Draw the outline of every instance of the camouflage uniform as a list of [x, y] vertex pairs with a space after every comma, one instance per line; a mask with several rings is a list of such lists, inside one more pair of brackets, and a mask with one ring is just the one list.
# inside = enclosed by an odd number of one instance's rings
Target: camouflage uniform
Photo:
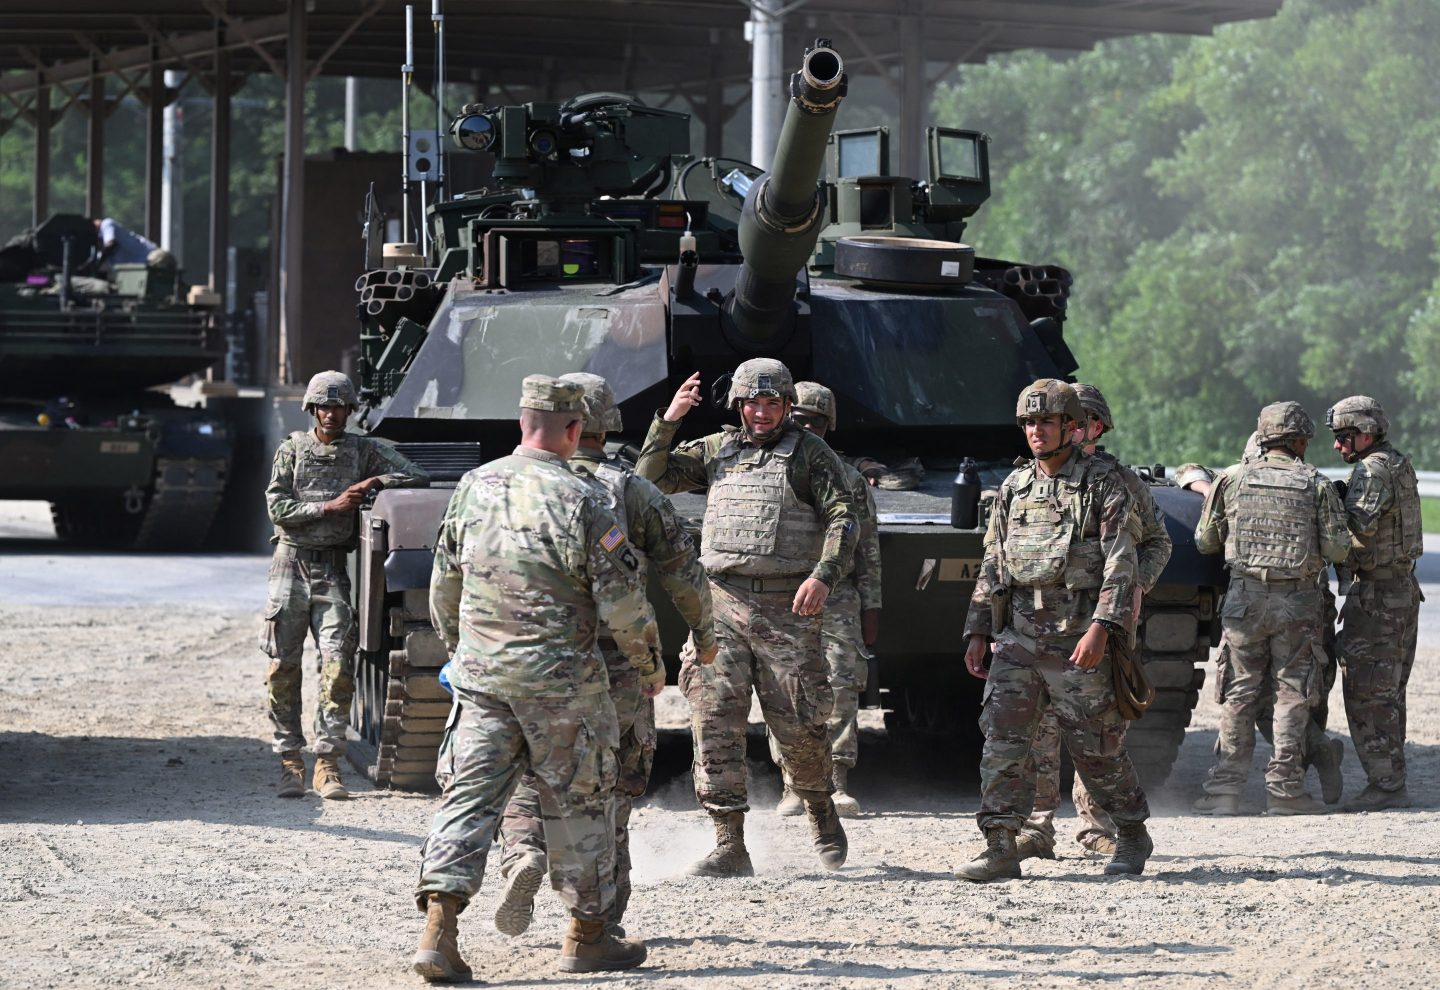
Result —
[[1326, 421], [1332, 430], [1354, 429], [1375, 436], [1377, 441], [1355, 461], [1343, 504], [1352, 544], [1343, 567], [1354, 583], [1340, 585], [1346, 597], [1336, 649], [1343, 672], [1343, 696], [1352, 739], [1367, 777], [1368, 791], [1400, 796], [1406, 792], [1406, 692], [1416, 650], [1419, 604], [1423, 598], [1414, 574], [1414, 562], [1423, 552], [1421, 513], [1416, 476], [1412, 461], [1384, 439], [1389, 425], [1377, 401], [1357, 395], [1341, 401], [1331, 409]]
[[824, 442], [787, 422], [774, 438], [757, 444], [735, 427], [670, 449], [679, 425], [655, 416], [636, 469], [666, 493], [709, 489], [700, 558], [710, 578], [719, 654], [712, 665], [682, 664], [680, 684], [692, 707], [692, 727], [696, 743], [695, 786], [700, 805], [713, 814], [749, 811], [745, 766], [745, 737], [752, 687], [758, 695], [768, 728], [779, 746], [784, 782], [796, 792], [831, 793], [831, 767], [827, 723], [832, 707], [821, 638], [822, 616], [801, 616], [791, 611], [794, 594], [806, 578], [815, 577], [835, 590], [849, 565], [858, 535], [857, 518], [842, 464]]
[[[653, 567], [672, 602], [691, 629], [696, 645], [705, 651], [715, 644], [709, 586], [692, 542], [666, 496], [620, 461], [607, 458], [593, 447], [583, 447], [567, 462], [572, 471], [591, 482], [611, 509], [641, 561], [641, 583], [648, 568]], [[606, 665], [619, 733], [617, 784], [615, 790], [615, 901], [611, 921], [622, 919], [630, 896], [629, 822], [634, 800], [642, 796], [647, 788], [656, 745], [655, 707], [653, 699], [642, 697], [640, 673], [626, 658], [606, 629], [601, 628], [599, 643]], [[525, 773], [507, 808], [501, 826], [503, 846], [501, 873], [507, 877], [525, 861], [545, 863], [545, 845], [539, 795], [533, 774]], [[586, 389], [587, 435], [618, 431], [622, 426], [608, 386], [599, 376], [577, 373], [561, 377], [561, 381], [577, 381]], [[597, 412], [592, 419], [592, 400], [615, 417], [609, 422]]]
[[[356, 512], [325, 514], [321, 507], [353, 484], [377, 476], [383, 487], [424, 487], [430, 482], [426, 473], [390, 446], [370, 438], [346, 433], [330, 445], [321, 441], [313, 431], [293, 433], [280, 443], [265, 496], [276, 545], [267, 581], [267, 601], [262, 620], [259, 646], [272, 660], [267, 675], [267, 706], [276, 754], [300, 750], [305, 744], [301, 721], [302, 652], [306, 633], [312, 634], [320, 651], [321, 679], [316, 716], [314, 752], [325, 755], [343, 755], [354, 684], [352, 665], [357, 637], [346, 558], [356, 541]], [[335, 398], [354, 404], [353, 392], [346, 377], [333, 372], [315, 376], [315, 382], [332, 375]], [[305, 401], [307, 410], [327, 398], [307, 390]]]
[[[438, 534], [430, 597], [432, 621], [453, 658], [451, 677], [455, 698], [436, 769], [444, 798], [424, 847], [417, 903], [424, 910], [430, 893], [454, 896], [462, 909], [478, 889], [499, 819], [522, 774], [534, 773], [554, 886], [575, 917], [591, 921], [606, 919], [615, 897], [613, 791], [617, 777], [618, 729], [604, 661], [595, 645], [602, 623], [647, 684], [663, 680], [656, 627], [640, 579], [640, 560], [597, 492], [553, 453], [521, 445], [511, 455], [469, 472], [455, 490]], [[581, 386], [533, 375], [524, 381], [522, 407], [579, 412]]]
[[[1134, 518], [1131, 530], [1138, 529], [1136, 584], [1147, 594], [1158, 581], [1171, 555], [1173, 544], [1147, 484], [1110, 454], [1100, 449], [1093, 456], [1111, 463], [1130, 496]], [[1034, 811], [1027, 821], [1024, 830], [1040, 836], [1042, 846], [1054, 847], [1053, 817], [1060, 803], [1060, 734], [1057, 716], [1052, 706], [1042, 713], [1033, 748], [1037, 776]], [[1072, 801], [1084, 825], [1075, 837], [1083, 844], [1103, 836], [1114, 836], [1114, 823], [1090, 793], [1081, 777], [1077, 777], [1072, 788]], [[1122, 721], [1120, 727], [1122, 740], [1128, 724]]]
[[[1230, 653], [1227, 672], [1219, 689], [1223, 700], [1222, 722], [1216, 745], [1218, 759], [1203, 787], [1207, 795], [1239, 795], [1248, 774], [1254, 747], [1256, 720], [1267, 681], [1274, 683], [1274, 749], [1265, 777], [1271, 810], [1282, 808], [1286, 800], [1306, 800], [1303, 762], [1311, 708], [1318, 692], [1324, 663], [1321, 632], [1322, 600], [1316, 582], [1325, 562], [1342, 559], [1348, 542], [1339, 498], [1333, 487], [1313, 468], [1283, 448], [1272, 448], [1252, 462], [1235, 465], [1217, 479], [1205, 502], [1196, 532], [1196, 547], [1203, 553], [1223, 553], [1232, 579], [1220, 612]], [[1308, 415], [1296, 403], [1276, 403], [1261, 410], [1259, 431], [1261, 444], [1314, 434]]]

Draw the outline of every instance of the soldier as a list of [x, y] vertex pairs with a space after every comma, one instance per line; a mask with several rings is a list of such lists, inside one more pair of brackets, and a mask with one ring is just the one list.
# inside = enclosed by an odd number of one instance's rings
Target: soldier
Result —
[[[842, 462], [861, 525], [852, 568], [833, 589], [822, 614], [822, 638], [829, 681], [833, 694], [833, 707], [828, 726], [833, 765], [833, 801], [841, 817], [855, 817], [861, 812], [858, 803], [847, 791], [848, 772], [858, 761], [858, 705], [868, 679], [868, 650], [878, 637], [881, 597], [881, 564], [875, 503], [866, 476], [842, 457]], [[815, 382], [796, 382], [797, 401], [790, 412], [793, 423], [824, 440], [837, 423], [835, 397], [830, 389]], [[803, 801], [787, 787], [776, 809], [777, 815], [792, 816], [803, 813]], [[769, 739], [772, 759], [780, 765], [779, 751], [773, 736]]]
[[[1142, 595], [1153, 589], [1170, 558], [1173, 544], [1146, 483], [1097, 444], [1102, 436], [1114, 431], [1113, 418], [1103, 394], [1094, 385], [1078, 384], [1073, 386], [1086, 417], [1080, 447], [1085, 453], [1112, 463], [1129, 494], [1139, 534], [1135, 541], [1138, 563], [1136, 585]], [[1035, 807], [1016, 840], [1019, 860], [1037, 857], [1054, 859], [1054, 814], [1059, 804], [1060, 774], [1060, 734], [1055, 709], [1047, 707], [1043, 712], [1033, 748], [1037, 773]], [[1075, 838], [1085, 849], [1106, 855], [1115, 853], [1115, 825], [1089, 794], [1082, 779], [1076, 778], [1072, 793], [1075, 809], [1085, 824]], [[1122, 721], [1121, 735], [1127, 726]]]
[[787, 418], [797, 397], [790, 372], [779, 360], [751, 358], [736, 369], [727, 395], [730, 407], [740, 412], [741, 425], [670, 449], [682, 418], [701, 401], [699, 374], [691, 375], [651, 426], [636, 470], [667, 493], [708, 488], [700, 558], [710, 580], [719, 653], [712, 667], [702, 667], [686, 657], [679, 679], [690, 705], [696, 750], [694, 773], [697, 798], [715, 822], [717, 848], [687, 870], [693, 875], [729, 877], [754, 875], [742, 832], [747, 803], [745, 737], [752, 686], [780, 751], [783, 780], [803, 799], [816, 851], [824, 868], [839, 869], [847, 854], [847, 840], [832, 799], [832, 769], [827, 726], [833, 700], [826, 678], [821, 633], [821, 612], [849, 565], [858, 535], [858, 521], [843, 467], [824, 441], [803, 431]]
[[[583, 387], [584, 419], [579, 447], [568, 463], [572, 471], [590, 481], [612, 511], [641, 563], [641, 584], [647, 567], [653, 566], [677, 610], [691, 628], [700, 663], [710, 663], [716, 654], [709, 587], [695, 547], [668, 499], [653, 484], [635, 474], [623, 461], [606, 457], [605, 434], [622, 429], [621, 415], [609, 385], [601, 376], [574, 372], [560, 377]], [[628, 824], [634, 800], [642, 796], [647, 788], [656, 745], [654, 699], [642, 695], [639, 674], [604, 628], [597, 642], [606, 663], [610, 694], [617, 716], [620, 743], [617, 755], [619, 770], [615, 792], [615, 901], [609, 921], [612, 932], [621, 924], [631, 891]], [[527, 930], [533, 915], [534, 896], [548, 868], [539, 796], [533, 774], [527, 772], [510, 800], [500, 830], [503, 843], [501, 874], [505, 878], [504, 895], [495, 915], [496, 927], [505, 935], [517, 936]]]
[[1266, 771], [1267, 815], [1323, 814], [1327, 807], [1305, 793], [1304, 760], [1310, 712], [1318, 695], [1325, 658], [1321, 646], [1322, 597], [1316, 583], [1325, 561], [1342, 560], [1348, 546], [1342, 506], [1333, 486], [1303, 460], [1314, 425], [1298, 402], [1278, 402], [1262, 408], [1256, 429], [1262, 453], [1258, 459], [1232, 467], [1217, 478], [1206, 499], [1196, 531], [1196, 547], [1203, 553], [1223, 553], [1232, 578], [1221, 611], [1229, 654], [1216, 761], [1192, 810], [1204, 814], [1235, 815], [1253, 752], [1257, 715], [1268, 679], [1274, 685], [1273, 754]]
[[1342, 691], [1352, 739], [1368, 780], [1363, 792], [1344, 807], [1347, 812], [1409, 807], [1404, 746], [1406, 731], [1406, 691], [1416, 649], [1420, 592], [1413, 565], [1423, 552], [1421, 512], [1416, 476], [1411, 460], [1388, 443], [1388, 419], [1378, 401], [1363, 395], [1342, 399], [1327, 412], [1327, 425], [1335, 434], [1334, 446], [1347, 463], [1355, 465], [1344, 494], [1344, 508], [1352, 543], [1343, 570], [1353, 583], [1340, 582], [1346, 597], [1336, 651], [1343, 671]]
[[[1327, 735], [1329, 697], [1337, 672], [1335, 645], [1336, 598], [1330, 588], [1328, 570], [1322, 569], [1317, 576], [1317, 588], [1321, 597], [1320, 634], [1325, 663], [1320, 672], [1319, 691], [1306, 726], [1304, 769], [1316, 768], [1324, 803], [1333, 805], [1339, 802], [1343, 789], [1343, 742]], [[1174, 478], [1176, 484], [1204, 496], [1209, 493], [1216, 475], [1207, 468], [1191, 462], [1177, 469]], [[1262, 688], [1256, 711], [1256, 725], [1262, 736], [1273, 747], [1273, 713], [1275, 697], [1274, 684], [1268, 681]], [[1216, 664], [1215, 688], [1217, 701], [1223, 706], [1226, 692], [1231, 682], [1230, 644], [1223, 636]], [[1253, 431], [1242, 453], [1242, 463], [1250, 463], [1262, 456], [1257, 434]]]
[[315, 725], [313, 788], [325, 799], [347, 799], [338, 764], [347, 747], [346, 732], [354, 685], [352, 664], [357, 642], [346, 557], [356, 543], [356, 512], [368, 492], [385, 488], [428, 486], [428, 475], [392, 447], [371, 438], [345, 433], [345, 425], [358, 400], [347, 375], [329, 370], [312, 377], [301, 400], [304, 410], [314, 416], [314, 429], [289, 435], [277, 448], [266, 498], [276, 546], [268, 578], [267, 598], [259, 645], [272, 660], [267, 675], [267, 702], [275, 752], [281, 756], [282, 774], [277, 794], [282, 797], [300, 797], [305, 793], [301, 710], [302, 652], [307, 632], [313, 635], [321, 656], [321, 678]]
[[642, 691], [653, 698], [665, 681], [655, 624], [640, 581], [640, 560], [595, 489], [565, 466], [577, 449], [584, 416], [581, 385], [535, 374], [523, 380], [520, 407], [521, 444], [508, 456], [468, 472], [455, 491], [437, 536], [430, 594], [431, 618], [449, 653], [454, 701], [436, 768], [444, 797], [425, 845], [416, 902], [428, 920], [412, 965], [430, 982], [470, 979], [471, 971], [459, 954], [456, 918], [478, 890], [500, 816], [523, 773], [532, 772], [542, 808], [552, 883], [573, 915], [562, 943], [560, 968], [568, 973], [632, 968], [647, 958], [643, 941], [617, 938], [605, 928], [615, 896], [613, 796], [618, 729], [603, 660], [595, 646], [602, 622], [639, 674]]
[[[1044, 378], [1021, 390], [1015, 412], [1035, 461], [1012, 472], [997, 494], [985, 540], [985, 555], [965, 622], [967, 670], [987, 682], [980, 724], [986, 737], [981, 764], [982, 798], [978, 820], [987, 849], [955, 873], [959, 879], [982, 882], [1021, 876], [1015, 836], [1034, 809], [1036, 780], [1032, 746], [1044, 709], [1052, 707], [1081, 781], [1117, 827], [1116, 849], [1105, 873], [1140, 875], [1154, 847], [1144, 824], [1149, 807], [1123, 743], [1124, 722], [1117, 707], [1107, 641], [1133, 628], [1137, 604], [1137, 567], [1129, 493], [1114, 463], [1075, 448], [1071, 437], [1086, 419], [1072, 385]], [[994, 640], [994, 658], [988, 673], [984, 665], [987, 642]]]

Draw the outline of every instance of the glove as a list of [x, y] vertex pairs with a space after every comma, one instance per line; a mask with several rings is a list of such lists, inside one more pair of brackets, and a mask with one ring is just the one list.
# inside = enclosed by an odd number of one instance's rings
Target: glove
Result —
[[1342, 502], [1346, 501], [1348, 496], [1348, 482], [1343, 480], [1332, 482]]

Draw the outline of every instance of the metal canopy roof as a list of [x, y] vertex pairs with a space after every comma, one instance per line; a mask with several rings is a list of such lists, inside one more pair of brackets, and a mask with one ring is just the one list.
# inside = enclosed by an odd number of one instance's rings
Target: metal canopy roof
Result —
[[[594, 89], [680, 93], [711, 81], [742, 83], [750, 78], [750, 48], [743, 34], [750, 7], [742, 0], [447, 0], [444, 11], [447, 36], [447, 79], [456, 83], [498, 84], [514, 95], [538, 96]], [[1024, 48], [1081, 50], [1109, 38], [1148, 32], [1205, 34], [1221, 23], [1273, 15], [1283, 0], [799, 0], [784, 6], [787, 58], [817, 34], [845, 44], [850, 71], [859, 74], [887, 74], [918, 39], [933, 82], [961, 63]], [[283, 72], [289, 22], [285, 0], [4, 0], [0, 27], [0, 94], [31, 92], [41, 76], [46, 83], [75, 83], [92, 75], [132, 71], [158, 64], [207, 71], [217, 45], [229, 51], [231, 72]], [[396, 76], [404, 56], [403, 0], [306, 0], [306, 54], [310, 75]], [[434, 48], [427, 0], [415, 0], [417, 82], [429, 81]]]

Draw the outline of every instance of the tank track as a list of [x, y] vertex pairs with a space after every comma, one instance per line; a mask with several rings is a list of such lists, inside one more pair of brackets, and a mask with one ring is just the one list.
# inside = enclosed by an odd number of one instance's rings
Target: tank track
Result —
[[222, 500], [228, 467], [227, 459], [162, 458], [157, 461], [154, 490], [148, 502], [133, 543], [134, 549], [145, 551], [176, 550], [194, 550], [202, 547]]
[[405, 605], [390, 609], [390, 642], [400, 647], [386, 651], [363, 651], [357, 656], [356, 686], [351, 715], [352, 726], [365, 745], [353, 756], [361, 756], [360, 769], [377, 785], [417, 791], [436, 791], [436, 760], [451, 705], [451, 697], [439, 683], [438, 675], [447, 658], [443, 646], [429, 623], [424, 590], [404, 592]]
[[1157, 696], [1144, 716], [1129, 725], [1125, 744], [1143, 786], [1157, 789], [1167, 778], [1183, 744], [1205, 677], [1204, 665], [1211, 647], [1211, 624], [1216, 621], [1214, 595], [1210, 589], [1161, 584], [1146, 597], [1138, 640], [1139, 652]]

